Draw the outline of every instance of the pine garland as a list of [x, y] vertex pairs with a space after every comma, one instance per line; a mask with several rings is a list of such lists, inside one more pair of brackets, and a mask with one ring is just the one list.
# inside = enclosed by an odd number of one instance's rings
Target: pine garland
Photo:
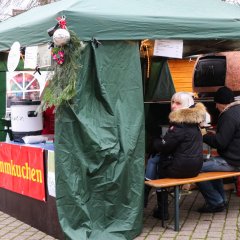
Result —
[[[84, 44], [80, 41], [78, 37], [73, 31], [69, 30], [70, 36], [70, 42], [64, 46], [59, 50], [64, 51], [64, 64], [58, 64], [55, 61], [54, 69], [54, 73], [52, 78], [49, 82], [49, 84], [46, 88], [44, 92], [43, 99], [43, 110], [49, 107], [53, 106], [57, 107], [64, 102], [72, 99], [76, 94], [76, 84], [79, 71], [82, 66], [80, 65], [79, 60], [81, 53], [84, 48]], [[53, 51], [57, 51], [54, 48]]]

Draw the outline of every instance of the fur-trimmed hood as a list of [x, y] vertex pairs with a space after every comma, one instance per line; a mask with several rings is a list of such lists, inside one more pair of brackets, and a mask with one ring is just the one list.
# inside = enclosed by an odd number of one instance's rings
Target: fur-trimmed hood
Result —
[[201, 103], [198, 103], [193, 107], [183, 109], [175, 110], [177, 111], [172, 111], [169, 115], [169, 119], [171, 123], [180, 123], [195, 124], [199, 124], [205, 121], [206, 115], [206, 110], [205, 106]]

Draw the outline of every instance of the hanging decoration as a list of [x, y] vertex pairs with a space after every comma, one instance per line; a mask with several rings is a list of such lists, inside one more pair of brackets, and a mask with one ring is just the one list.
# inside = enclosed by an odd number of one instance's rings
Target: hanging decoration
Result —
[[150, 76], [150, 64], [151, 66], [150, 60], [153, 54], [153, 47], [154, 43], [151, 40], [147, 39], [141, 42], [140, 49], [140, 53], [141, 57], [146, 58], [147, 60], [147, 71], [146, 76], [148, 80]]
[[7, 68], [9, 72], [13, 72], [17, 67], [20, 59], [21, 54], [20, 49], [20, 43], [18, 42], [14, 42], [13, 45], [12, 45], [8, 55], [7, 66]]
[[58, 29], [54, 32], [53, 37], [53, 41], [56, 46], [63, 46], [67, 44], [70, 40], [70, 35], [69, 31], [68, 31], [65, 29]]
[[52, 56], [53, 60], [57, 62], [57, 64], [62, 65], [64, 62], [64, 53], [63, 49], [58, 47], [54, 47], [52, 50]]
[[51, 31], [52, 41], [50, 45], [51, 49], [52, 57], [54, 64], [54, 73], [51, 79], [46, 85], [43, 94], [43, 110], [53, 106], [57, 107], [65, 101], [71, 100], [76, 94], [76, 86], [77, 78], [79, 71], [81, 67], [79, 60], [81, 53], [85, 46], [83, 42], [79, 40], [79, 39], [75, 32], [67, 29], [66, 18], [64, 16], [56, 18], [58, 22], [55, 27], [50, 29]]

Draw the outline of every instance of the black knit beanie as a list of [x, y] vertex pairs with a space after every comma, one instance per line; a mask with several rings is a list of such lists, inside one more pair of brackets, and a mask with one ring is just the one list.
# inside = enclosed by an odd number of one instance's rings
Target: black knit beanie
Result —
[[233, 91], [229, 88], [224, 86], [224, 87], [219, 88], [215, 94], [214, 99], [215, 103], [226, 104], [228, 104], [234, 102], [234, 95]]

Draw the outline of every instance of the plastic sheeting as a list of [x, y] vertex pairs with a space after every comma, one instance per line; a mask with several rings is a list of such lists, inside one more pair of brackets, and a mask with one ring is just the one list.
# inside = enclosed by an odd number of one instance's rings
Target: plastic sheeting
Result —
[[143, 98], [140, 63], [140, 59], [137, 42], [123, 42], [110, 41], [104, 42], [97, 48], [93, 45], [88, 44], [81, 59], [82, 68], [79, 75], [78, 94], [72, 105], [65, 105], [59, 108], [56, 114], [55, 144], [56, 160], [56, 199], [60, 223], [67, 238], [73, 240], [85, 239], [104, 240], [132, 239], [141, 232], [143, 216], [144, 157], [145, 144], [144, 135], [144, 121]]

